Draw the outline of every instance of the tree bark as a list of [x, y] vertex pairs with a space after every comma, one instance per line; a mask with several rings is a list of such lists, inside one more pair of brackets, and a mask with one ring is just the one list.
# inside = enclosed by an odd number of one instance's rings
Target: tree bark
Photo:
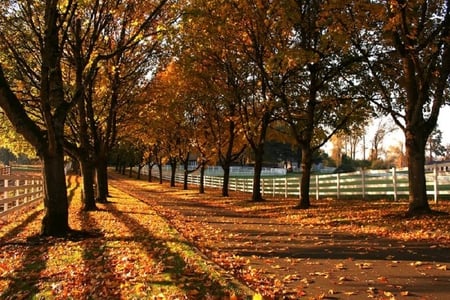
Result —
[[46, 236], [64, 236], [71, 231], [68, 222], [68, 201], [66, 184], [64, 170], [64, 156], [61, 145], [60, 149], [53, 153], [43, 153], [41, 157], [44, 165], [43, 169], [44, 183], [44, 200], [45, 214], [42, 222], [41, 231], [41, 235]]
[[159, 179], [159, 184], [162, 184], [163, 182], [162, 166], [161, 162], [160, 164], [159, 162], [158, 164], [157, 167], [158, 165]]
[[141, 178], [141, 173], [143, 166], [140, 164], [138, 164], [137, 179], [140, 180]]
[[224, 171], [223, 181], [222, 192], [222, 196], [227, 197], [229, 196], [229, 189], [230, 171], [230, 164], [225, 164], [222, 166]]
[[405, 143], [408, 160], [408, 171], [409, 193], [409, 204], [408, 215], [426, 214], [431, 212], [426, 192], [425, 163], [425, 149], [426, 141], [425, 134], [421, 133], [420, 129], [417, 128], [406, 133], [406, 141]]
[[82, 197], [82, 211], [93, 211], [97, 209], [95, 201], [94, 180], [94, 166], [93, 162], [92, 162], [87, 159], [82, 159], [79, 161], [81, 169], [83, 182]]
[[264, 151], [264, 143], [262, 143], [258, 145], [258, 146], [255, 150], [255, 161], [254, 170], [253, 183], [252, 198], [252, 202], [259, 202], [264, 201], [261, 191], [261, 179], [262, 167]]
[[301, 165], [302, 173], [301, 177], [300, 194], [300, 199], [298, 204], [295, 208], [306, 209], [310, 207], [310, 199], [309, 195], [310, 185], [311, 172], [312, 160], [312, 151], [308, 144], [302, 146], [302, 154]]
[[[96, 201], [100, 203], [104, 203], [108, 202], [107, 198], [109, 194], [108, 187], [107, 163], [106, 157], [103, 155], [99, 155], [98, 157], [97, 155], [96, 168], [96, 193], [97, 197]], [[126, 168], [121, 169], [124, 171], [125, 169]]]
[[188, 190], [188, 176], [189, 172], [188, 167], [188, 160], [186, 160], [184, 164], [183, 179], [183, 190]]
[[148, 182], [152, 182], [152, 173], [153, 163], [148, 162], [150, 163], [147, 164], [148, 168], [148, 175], [147, 180]]
[[176, 159], [171, 158], [170, 161], [171, 170], [170, 187], [175, 187], [176, 171], [177, 164]]

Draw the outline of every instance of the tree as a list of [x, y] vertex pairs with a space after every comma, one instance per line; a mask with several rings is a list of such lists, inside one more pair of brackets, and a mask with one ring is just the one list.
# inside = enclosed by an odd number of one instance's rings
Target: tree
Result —
[[108, 194], [107, 165], [108, 153], [115, 143], [118, 135], [118, 128], [122, 126], [136, 116], [135, 106], [131, 105], [137, 101], [141, 92], [147, 85], [147, 74], [159, 64], [159, 46], [163, 41], [163, 29], [165, 25], [173, 17], [170, 12], [169, 1], [165, 0], [143, 3], [137, 1], [118, 2], [113, 1], [117, 6], [114, 11], [120, 16], [121, 22], [112, 22], [104, 30], [103, 46], [106, 54], [97, 56], [95, 61], [105, 60], [103, 64], [99, 64], [95, 71], [97, 79], [88, 86], [89, 95], [86, 99], [86, 109], [89, 127], [92, 137], [92, 145], [94, 153], [97, 195], [97, 201], [106, 203]]
[[429, 155], [428, 160], [429, 162], [433, 162], [435, 157], [442, 157], [445, 155], [446, 149], [444, 145], [442, 145], [442, 131], [438, 128], [436, 127], [432, 132], [428, 138], [427, 145]]
[[[67, 220], [67, 197], [65, 193], [64, 166], [64, 150], [69, 151], [83, 162], [84, 183], [90, 210], [93, 206], [92, 200], [92, 163], [96, 162], [98, 195], [106, 199], [107, 190], [106, 161], [108, 146], [114, 143], [120, 99], [131, 96], [137, 86], [137, 70], [142, 71], [141, 66], [147, 66], [153, 62], [145, 55], [137, 58], [137, 48], [148, 54], [154, 45], [155, 38], [161, 36], [157, 28], [162, 9], [168, 1], [163, 0], [145, 4], [148, 10], [138, 10], [136, 2], [100, 1], [69, 2], [62, 4], [55, 0], [50, 0], [43, 3], [36, 1], [10, 1], [2, 12], [0, 25], [2, 46], [8, 58], [1, 62], [15, 62], [15, 68], [12, 63], [6, 64], [8, 75], [12, 84], [8, 85], [2, 68], [1, 76], [3, 97], [1, 105], [8, 117], [16, 128], [37, 150], [44, 163], [44, 176], [50, 178], [51, 184], [46, 184], [46, 194], [45, 201], [47, 212], [43, 222], [43, 233], [51, 235], [65, 234], [70, 231]], [[65, 137], [65, 123], [73, 107], [77, 108], [79, 142], [80, 148], [69, 145]], [[101, 84], [98, 79], [103, 70], [103, 75], [112, 73], [110, 100], [110, 106], [101, 105], [94, 95], [94, 90], [103, 96], [102, 89], [95, 89]], [[134, 80], [134, 85], [129, 85], [123, 90], [124, 79]], [[126, 61], [134, 61], [134, 68], [126, 65]], [[105, 107], [109, 108], [108, 115], [103, 114]], [[113, 18], [113, 14], [119, 18], [120, 22]], [[73, 93], [67, 92], [73, 86]], [[142, 77], [147, 74], [139, 73]], [[105, 133], [105, 137], [98, 133]]]
[[[1, 19], [1, 32], [0, 39], [8, 48], [10, 61], [16, 63], [17, 69], [7, 64], [10, 85], [4, 71], [5, 60], [0, 67], [0, 105], [14, 127], [36, 150], [43, 163], [44, 189], [44, 201], [45, 213], [42, 223], [41, 231], [42, 235], [57, 236], [66, 235], [70, 230], [68, 219], [68, 203], [64, 170], [64, 126], [66, 118], [74, 103], [68, 102], [65, 97], [61, 61], [66, 37], [64, 33], [71, 21], [71, 4], [61, 8], [57, 0], [48, 0], [41, 3], [35, 3], [31, 1], [18, 5], [10, 4], [7, 10], [2, 10]], [[38, 88], [31, 99], [25, 99], [22, 94], [13, 92], [14, 80], [14, 72], [23, 76], [31, 81]], [[25, 108], [23, 100], [27, 100], [40, 109], [31, 111]], [[37, 61], [30, 62], [30, 57], [37, 56], [33, 51], [38, 51]], [[25, 46], [31, 44], [35, 46], [30, 49]], [[35, 12], [41, 19], [28, 12]], [[29, 91], [34, 86], [29, 85]]]
[[375, 130], [375, 131], [371, 140], [371, 151], [369, 156], [369, 160], [374, 161], [375, 161], [379, 159], [379, 155], [382, 149], [382, 145], [386, 137], [397, 129], [393, 124], [389, 124], [381, 120], [377, 123]]
[[394, 166], [398, 168], [402, 168], [406, 167], [406, 162], [404, 153], [403, 148], [403, 143], [399, 143], [398, 145], [391, 145], [387, 150], [386, 160], [389, 164], [388, 168], [389, 167]]
[[424, 165], [425, 161], [425, 148], [429, 136], [435, 127], [440, 109], [447, 102], [449, 90], [450, 60], [450, 8], [448, 0], [428, 0], [416, 1], [394, 0], [380, 3], [376, 2], [361, 8], [360, 12], [364, 16], [359, 20], [366, 20], [367, 30], [361, 30], [360, 39], [355, 43], [362, 54], [366, 56], [366, 65], [368, 69], [368, 80], [365, 86], [376, 88], [372, 97], [373, 101], [380, 110], [390, 115], [394, 121], [402, 130], [405, 136], [406, 153], [408, 164], [409, 188], [409, 203], [408, 214], [413, 215], [431, 212], [426, 192], [426, 185]]
[[35, 157], [36, 155], [35, 151], [31, 145], [24, 139], [24, 137], [15, 131], [14, 128], [7, 118], [4, 113], [0, 107], [0, 134], [1, 146], [9, 149], [13, 154], [18, 155], [22, 154], [31, 157]]
[[16, 156], [12, 153], [10, 149], [2, 147], [0, 149], [0, 163], [1, 161], [4, 165], [8, 166], [10, 165], [10, 161], [12, 161], [16, 160]]
[[170, 186], [175, 186], [175, 179], [178, 162], [183, 164], [185, 177], [184, 184], [184, 188], [187, 189], [188, 162], [192, 148], [192, 138], [194, 129], [189, 122], [190, 113], [187, 107], [189, 106], [188, 99], [185, 93], [187, 88], [186, 83], [182, 78], [182, 71], [176, 61], [171, 61], [167, 66], [158, 71], [152, 79], [147, 89], [147, 97], [152, 100], [142, 104], [146, 108], [141, 110], [141, 118], [145, 119], [144, 123], [152, 130], [151, 134], [153, 137], [150, 141], [157, 140], [164, 154], [165, 160], [171, 165], [171, 175]]
[[337, 135], [335, 135], [335, 136], [331, 138], [331, 140], [333, 147], [331, 153], [331, 157], [335, 163], [336, 167], [337, 167], [341, 166], [342, 162], [343, 150], [342, 152], [343, 144], [342, 139]]
[[368, 105], [360, 92], [361, 86], [357, 76], [361, 71], [359, 67], [361, 57], [350, 44], [348, 36], [341, 31], [339, 19], [350, 16], [349, 11], [352, 1], [331, 2], [318, 0], [312, 1], [295, 1], [285, 14], [290, 16], [282, 25], [279, 30], [277, 45], [283, 45], [277, 50], [281, 55], [276, 56], [272, 63], [271, 76], [268, 85], [281, 102], [283, 107], [279, 111], [279, 117], [289, 124], [293, 136], [302, 152], [301, 159], [302, 174], [301, 179], [301, 194], [297, 208], [310, 208], [309, 194], [311, 170], [314, 154], [335, 134], [351, 124], [365, 123], [363, 121], [369, 110]]
[[238, 61], [240, 55], [238, 49], [228, 49], [233, 36], [234, 29], [234, 22], [224, 22], [224, 12], [230, 8], [223, 3], [210, 1], [199, 0], [191, 2], [190, 6], [186, 7], [182, 25], [177, 35], [179, 39], [177, 42], [180, 61], [185, 73], [185, 78], [191, 82], [190, 86], [196, 90], [192, 100], [202, 113], [202, 128], [198, 129], [204, 133], [201, 144], [208, 145], [210, 154], [216, 153], [217, 159], [210, 155], [208, 160], [218, 161], [224, 171], [222, 190], [222, 196], [229, 196], [229, 187], [230, 167], [242, 154], [247, 145], [240, 125], [238, 109], [241, 97], [244, 82], [241, 78]]
[[236, 75], [231, 78], [230, 84], [234, 87], [235, 97], [237, 101], [237, 109], [239, 117], [239, 121], [248, 144], [254, 155], [254, 166], [252, 202], [264, 201], [261, 192], [261, 176], [265, 145], [270, 124], [274, 121], [274, 115], [278, 105], [277, 99], [269, 88], [268, 76], [271, 72], [270, 67], [270, 61], [279, 55], [276, 46], [276, 41], [273, 37], [278, 35], [277, 20], [284, 18], [281, 14], [285, 11], [281, 8], [283, 3], [253, 0], [245, 1], [227, 1], [228, 8], [227, 23], [231, 23], [231, 28], [226, 29], [234, 47], [230, 51], [228, 68]]

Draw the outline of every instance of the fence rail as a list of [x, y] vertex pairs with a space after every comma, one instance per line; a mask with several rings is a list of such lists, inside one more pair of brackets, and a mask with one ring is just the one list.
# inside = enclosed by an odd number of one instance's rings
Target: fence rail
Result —
[[[402, 169], [398, 170], [394, 168], [391, 170], [364, 170], [352, 173], [330, 174], [320, 174], [311, 176], [310, 189], [310, 195], [316, 199], [325, 198], [334, 198], [338, 199], [357, 198], [361, 199], [374, 198], [380, 198], [396, 200], [408, 197], [408, 178], [407, 169]], [[283, 197], [299, 197], [300, 193], [300, 176], [272, 176], [270, 177], [262, 177], [261, 182], [261, 191], [263, 195]], [[426, 173], [427, 187], [427, 195], [436, 202], [442, 198], [450, 199], [450, 172], [440, 170], [437, 166]], [[253, 179], [248, 177], [231, 177], [229, 183], [229, 190], [248, 192], [252, 192], [253, 186]], [[204, 176], [204, 184], [208, 187], [221, 188], [223, 181], [222, 176]], [[200, 177], [198, 174], [193, 173], [188, 176], [188, 183], [193, 184], [200, 184]], [[183, 174], [177, 171], [176, 178], [176, 182], [183, 182]], [[163, 179], [170, 180], [170, 172], [167, 170], [163, 172]]]
[[39, 200], [42, 200], [43, 196], [43, 181], [41, 176], [20, 173], [14, 174], [9, 168], [9, 172], [0, 172], [0, 218], [12, 212], [22, 208]]

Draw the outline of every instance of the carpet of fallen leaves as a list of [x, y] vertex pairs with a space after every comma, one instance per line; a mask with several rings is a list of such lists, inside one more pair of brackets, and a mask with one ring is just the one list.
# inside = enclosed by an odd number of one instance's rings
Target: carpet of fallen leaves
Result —
[[[326, 200], [314, 201], [310, 210], [295, 210], [296, 199], [270, 198], [261, 203], [250, 203], [248, 194], [233, 192], [231, 197], [220, 197], [220, 191], [208, 189], [205, 194], [199, 194], [194, 186], [189, 190], [135, 180], [112, 173], [109, 204], [98, 204], [99, 211], [80, 213], [80, 178], [70, 177], [69, 195], [71, 200], [70, 215], [70, 226], [80, 233], [66, 238], [43, 238], [38, 236], [43, 211], [42, 206], [9, 215], [8, 219], [0, 220], [0, 299], [239, 299], [244, 298], [269, 299], [445, 299], [450, 293], [450, 220], [448, 214], [436, 214], [424, 217], [404, 218], [407, 203], [384, 201], [346, 201]], [[432, 205], [433, 209], [450, 214], [450, 203], [444, 201]]]
[[313, 201], [313, 208], [306, 210], [294, 210], [297, 199], [269, 198], [265, 202], [251, 203], [248, 194], [231, 192], [232, 196], [225, 198], [220, 196], [220, 191], [210, 189], [204, 194], [198, 194], [195, 185], [184, 191], [181, 187], [169, 188], [166, 182], [162, 185], [133, 180], [114, 174], [112, 184], [148, 204], [212, 260], [223, 267], [267, 299], [404, 299], [445, 299], [450, 292], [450, 217], [450, 204], [447, 200], [431, 205], [432, 209], [442, 212], [428, 216], [405, 218], [408, 203], [387, 201], [327, 200]]
[[254, 292], [224, 270], [209, 260], [145, 203], [134, 198], [112, 187], [110, 202], [106, 204], [98, 204], [99, 210], [91, 212], [80, 212], [80, 178], [70, 177], [69, 193], [71, 201], [70, 214], [70, 226], [78, 232], [66, 238], [45, 238], [39, 236], [40, 225], [43, 214], [42, 205], [9, 215], [7, 219], [0, 220], [0, 299], [210, 299], [239, 298]]

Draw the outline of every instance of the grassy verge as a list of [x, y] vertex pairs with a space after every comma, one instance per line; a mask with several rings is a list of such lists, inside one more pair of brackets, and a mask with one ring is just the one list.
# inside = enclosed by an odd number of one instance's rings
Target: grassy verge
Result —
[[194, 247], [144, 203], [111, 187], [110, 203], [98, 205], [99, 211], [80, 213], [80, 179], [73, 177], [71, 181], [69, 193], [71, 197], [70, 220], [72, 228], [93, 233], [87, 237], [78, 237], [69, 239], [57, 238], [39, 238], [38, 234], [42, 217], [42, 205], [31, 211], [14, 215], [0, 228], [0, 298], [5, 299], [25, 298], [30, 299], [200, 299], [248, 298], [254, 292], [208, 260]]

